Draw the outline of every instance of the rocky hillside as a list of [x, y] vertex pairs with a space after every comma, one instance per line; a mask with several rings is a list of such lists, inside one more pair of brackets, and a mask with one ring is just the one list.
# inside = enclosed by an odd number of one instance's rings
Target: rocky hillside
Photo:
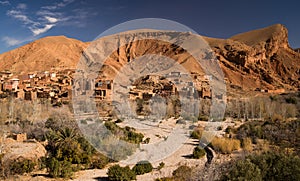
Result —
[[246, 90], [253, 90], [257, 88], [268, 89], [279, 89], [277, 88], [293, 89], [300, 88], [299, 79], [300, 81], [300, 54], [289, 47], [288, 40], [288, 31], [283, 25], [277, 24], [269, 27], [236, 35], [226, 40], [222, 39], [205, 38], [209, 43], [216, 54], [221, 63], [223, 71], [231, 84]]
[[[283, 88], [287, 90], [295, 90], [300, 88], [300, 53], [291, 49], [288, 43], [288, 31], [283, 25], [277, 24], [269, 27], [239, 34], [227, 39], [219, 39], [204, 37], [221, 63], [221, 67], [227, 79], [228, 85], [237, 89], [249, 90], [262, 89], [276, 89]], [[40, 70], [48, 70], [51, 68], [75, 68], [83, 50], [89, 45], [77, 40], [71, 39], [61, 36], [55, 37], [47, 37], [28, 44], [22, 47], [0, 55], [0, 70], [7, 69], [17, 73]], [[150, 41], [138, 41], [126, 45], [120, 48], [111, 54], [107, 60], [104, 70], [108, 76], [109, 74], [114, 75], [120, 70], [123, 65], [137, 57], [150, 53], [159, 55], [162, 54], [176, 60], [191, 72], [196, 72], [200, 74], [202, 72], [193, 59], [184, 49], [165, 42]], [[158, 32], [151, 30], [153, 35]], [[104, 44], [101, 48], [107, 48]], [[184, 37], [184, 34], [179, 35]]]

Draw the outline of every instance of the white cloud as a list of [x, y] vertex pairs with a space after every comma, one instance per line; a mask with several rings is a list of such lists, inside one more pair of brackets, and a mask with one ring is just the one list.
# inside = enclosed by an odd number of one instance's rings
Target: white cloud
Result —
[[51, 23], [55, 23], [59, 21], [58, 19], [53, 17], [47, 16], [43, 17], [49, 22]]
[[[41, 8], [36, 12], [29, 12], [29, 10], [26, 3], [20, 3], [10, 9], [6, 13], [6, 15], [15, 19], [21, 22], [24, 27], [31, 31], [32, 36], [28, 37], [23, 40], [10, 37], [7, 36], [2, 38], [2, 41], [6, 43], [6, 45], [11, 46], [17, 45], [27, 41], [30, 41], [34, 39], [39, 35], [45, 33], [54, 27], [59, 25], [62, 26], [76, 26], [81, 27], [85, 26], [86, 20], [91, 16], [97, 15], [89, 9], [84, 8], [76, 9], [68, 11], [68, 15], [64, 10], [69, 4], [74, 2], [76, 0], [61, 0], [60, 2], [56, 2], [52, 3], [48, 6], [39, 7]], [[9, 1], [0, 1], [0, 5], [11, 5]]]
[[23, 10], [27, 9], [27, 5], [24, 3], [20, 3], [17, 5], [17, 9], [22, 9]]
[[9, 10], [8, 12], [7, 10], [7, 15], [16, 19], [20, 21], [24, 24], [26, 25], [29, 24], [38, 24], [38, 22], [35, 22], [28, 18], [27, 15], [26, 15], [22, 12], [18, 10]]
[[2, 40], [3, 41], [7, 44], [5, 45], [12, 46], [17, 45], [23, 42], [21, 41], [23, 40], [14, 39], [16, 38], [7, 37], [3, 37]]
[[10, 5], [10, 2], [8, 1], [0, 1], [0, 5], [7, 6], [5, 5]]
[[40, 34], [44, 33], [51, 29], [51, 28], [55, 26], [55, 24], [48, 24], [46, 25], [42, 28], [31, 28], [29, 29], [33, 32], [34, 36], [36, 36]]
[[[19, 10], [11, 10], [7, 12], [7, 15], [12, 17], [22, 22], [33, 34], [35, 36], [39, 35], [46, 32], [56, 25], [55, 24], [58, 20], [58, 19], [53, 17], [47, 16], [43, 18], [47, 20], [47, 22], [39, 21], [41, 22], [31, 20], [30, 18], [21, 11]], [[17, 43], [17, 41], [13, 41], [11, 38], [10, 41], [12, 43]], [[6, 39], [7, 41], [10, 39]], [[50, 23], [52, 24], [49, 24]]]

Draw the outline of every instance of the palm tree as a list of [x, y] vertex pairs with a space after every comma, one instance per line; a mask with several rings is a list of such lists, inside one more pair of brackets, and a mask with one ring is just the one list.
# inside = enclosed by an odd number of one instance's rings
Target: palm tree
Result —
[[63, 129], [61, 129], [59, 130], [57, 136], [55, 138], [56, 143], [60, 146], [65, 143], [71, 141], [77, 140], [78, 136], [75, 130], [67, 127]]
[[49, 144], [50, 150], [53, 156], [54, 156], [59, 160], [67, 160], [72, 162], [79, 163], [81, 159], [81, 155], [83, 151], [78, 141], [78, 135], [75, 130], [67, 127], [56, 131], [51, 131], [48, 137], [49, 137]]

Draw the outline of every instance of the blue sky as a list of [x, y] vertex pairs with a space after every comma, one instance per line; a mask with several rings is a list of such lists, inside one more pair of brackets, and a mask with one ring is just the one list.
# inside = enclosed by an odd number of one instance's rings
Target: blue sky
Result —
[[19, 1], [13, 0], [0, 0], [0, 53], [10, 50], [29, 42], [46, 36], [63, 35], [85, 41], [91, 41], [104, 31], [111, 27], [129, 20], [141, 18], [163, 18], [179, 22], [195, 30], [198, 34], [212, 37], [227, 38], [235, 34], [267, 26], [278, 23], [285, 25], [289, 31], [289, 42], [292, 47], [300, 47], [300, 10], [299, 12], [300, 3], [295, 0], [278, 1], [260, 1], [256, 0], [248, 1], [235, 0], [229, 1], [219, 0], [221, 1], [181, 0], [108, 0], [28, 0]]

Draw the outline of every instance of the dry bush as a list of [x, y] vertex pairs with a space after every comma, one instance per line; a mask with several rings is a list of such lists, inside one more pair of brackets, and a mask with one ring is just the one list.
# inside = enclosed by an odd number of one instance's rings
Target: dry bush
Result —
[[211, 145], [212, 143], [213, 148], [217, 151], [224, 154], [228, 154], [232, 153], [232, 151], [240, 149], [240, 141], [236, 139], [222, 138], [217, 138], [217, 137], [213, 139]]
[[204, 128], [200, 126], [199, 126], [195, 128], [194, 129], [191, 133], [191, 135], [190, 133], [191, 138], [196, 139], [200, 139], [204, 130]]
[[246, 137], [248, 138], [243, 138], [242, 140], [242, 144], [241, 144], [243, 149], [248, 152], [251, 152], [253, 149], [252, 145], [252, 141], [251, 138]]

